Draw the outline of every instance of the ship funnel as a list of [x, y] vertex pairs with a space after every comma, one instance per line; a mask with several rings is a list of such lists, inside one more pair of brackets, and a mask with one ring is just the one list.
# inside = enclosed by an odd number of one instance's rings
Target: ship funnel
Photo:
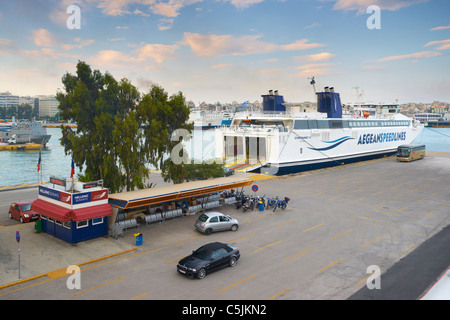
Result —
[[334, 88], [329, 89], [329, 87], [325, 87], [323, 92], [316, 92], [317, 98], [317, 111], [321, 113], [327, 113], [327, 118], [342, 118], [342, 106], [340, 101], [340, 97], [339, 93], [334, 92]]
[[284, 105], [284, 100], [283, 96], [278, 94], [278, 90], [276, 90], [274, 95], [273, 90], [270, 90], [268, 95], [262, 95], [263, 101], [263, 112], [266, 113], [281, 113], [286, 112], [286, 109]]

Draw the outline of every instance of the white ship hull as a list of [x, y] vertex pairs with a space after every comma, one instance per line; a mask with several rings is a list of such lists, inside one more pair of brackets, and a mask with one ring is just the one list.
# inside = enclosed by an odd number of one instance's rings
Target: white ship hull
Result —
[[[264, 130], [258, 128], [241, 130], [232, 128], [216, 130], [216, 157], [224, 159], [227, 163], [248, 164], [248, 171], [258, 171], [271, 174], [283, 174], [308, 170], [375, 158], [381, 156], [394, 154], [399, 145], [411, 143], [423, 129], [422, 125], [413, 124], [408, 118], [396, 121], [405, 125], [382, 127], [372, 127], [329, 129], [294, 130], [283, 132], [268, 129]], [[369, 120], [357, 120], [361, 122], [369, 122]]]
[[[338, 165], [394, 154], [399, 145], [411, 143], [423, 129], [423, 125], [399, 113], [399, 106], [388, 105], [374, 107], [372, 114], [355, 113], [338, 117], [323, 112], [298, 114], [292, 117], [286, 113], [272, 114], [249, 115], [242, 117], [236, 117], [230, 127], [216, 129], [216, 158], [222, 159], [226, 164], [235, 170], [250, 171], [272, 174], [284, 174]], [[338, 95], [333, 92], [337, 99]]]

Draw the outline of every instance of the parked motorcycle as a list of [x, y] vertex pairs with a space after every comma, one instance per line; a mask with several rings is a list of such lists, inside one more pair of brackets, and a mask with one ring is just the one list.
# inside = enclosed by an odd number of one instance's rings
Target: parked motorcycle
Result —
[[289, 201], [290, 201], [290, 198], [286, 197], [282, 200], [280, 200], [279, 201], [278, 196], [275, 204], [273, 208], [273, 212], [275, 212], [278, 207], [281, 207], [282, 210], [285, 210]]
[[268, 198], [267, 201], [266, 209], [268, 210], [269, 208], [273, 208], [276, 204], [278, 200], [278, 197], [274, 197], [276, 198]]
[[243, 212], [247, 212], [245, 211], [249, 210], [253, 211], [255, 207], [255, 198], [253, 197], [249, 197], [245, 199], [247, 200], [243, 202]]

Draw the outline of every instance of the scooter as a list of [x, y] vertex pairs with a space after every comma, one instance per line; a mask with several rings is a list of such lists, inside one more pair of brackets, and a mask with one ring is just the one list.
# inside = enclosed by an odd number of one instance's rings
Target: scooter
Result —
[[284, 200], [281, 200], [277, 199], [277, 201], [273, 209], [273, 212], [275, 212], [278, 207], [280, 207], [284, 210], [286, 209], [287, 205], [290, 200], [290, 198], [286, 197], [285, 196]]
[[243, 203], [243, 212], [246, 212], [247, 210], [251, 210], [253, 211], [255, 207], [255, 199], [254, 201], [253, 197], [248, 197]]
[[270, 207], [274, 207], [276, 204], [278, 200], [278, 197], [277, 197], [273, 199], [269, 198], [267, 200], [267, 205], [266, 207], [267, 211]]

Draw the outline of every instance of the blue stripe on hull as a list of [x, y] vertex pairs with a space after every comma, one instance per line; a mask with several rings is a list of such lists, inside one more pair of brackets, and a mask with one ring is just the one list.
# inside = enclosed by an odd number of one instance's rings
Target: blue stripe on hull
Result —
[[[294, 165], [290, 166], [280, 167], [276, 175], [283, 175], [301, 172], [320, 169], [325, 168], [337, 166], [342, 164], [342, 163], [346, 164], [358, 162], [363, 161], [371, 160], [384, 157], [385, 156], [391, 156], [397, 153], [395, 151], [386, 152], [382, 153], [356, 157], [344, 159], [334, 160], [327, 161], [300, 165]], [[260, 173], [264, 173], [268, 171], [271, 172], [266, 168], [262, 167], [250, 172]]]

